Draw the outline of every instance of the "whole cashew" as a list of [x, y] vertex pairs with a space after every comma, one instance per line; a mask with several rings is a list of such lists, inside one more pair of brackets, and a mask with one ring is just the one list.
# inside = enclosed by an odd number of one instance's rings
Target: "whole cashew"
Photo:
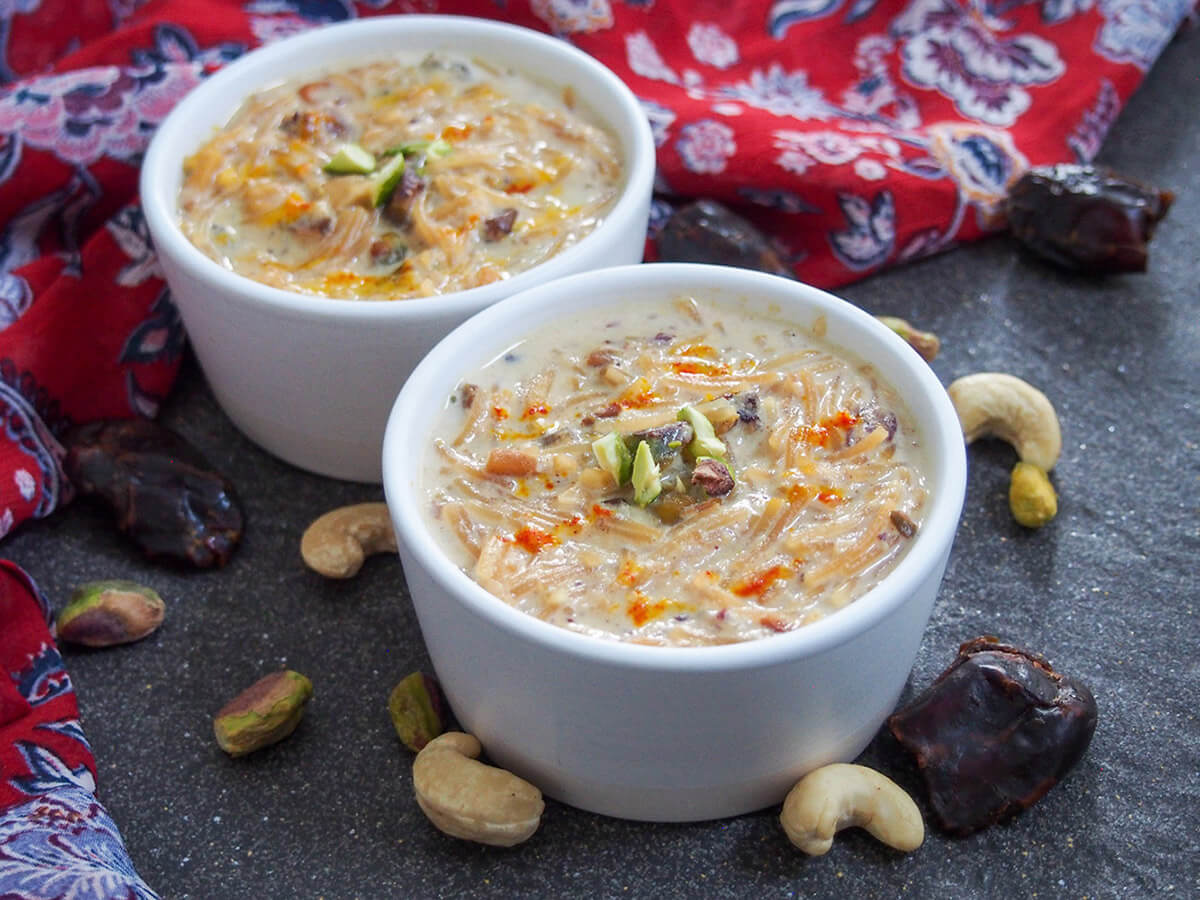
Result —
[[813, 771], [800, 780], [789, 793], [784, 803], [780, 820], [791, 842], [809, 855], [822, 855], [830, 849], [835, 833], [845, 827], [861, 826], [879, 840], [895, 849], [907, 852], [917, 849], [924, 840], [924, 823], [916, 804], [906, 792], [881, 773], [863, 766], [848, 764], [831, 764]]
[[353, 577], [360, 569], [367, 555], [388, 551], [395, 552], [397, 547], [386, 505], [381, 502], [368, 502], [335, 509], [319, 517], [305, 531], [301, 540], [301, 556], [308, 567], [326, 577], [342, 579]]
[[961, 377], [950, 384], [947, 390], [959, 417], [967, 443], [986, 436], [995, 436], [1012, 444], [1022, 461], [1030, 463], [1047, 472], [1053, 468], [1061, 451], [1061, 433], [1057, 415], [1052, 404], [1042, 392], [1018, 377], [1004, 373], [982, 372]]
[[494, 846], [512, 846], [528, 839], [537, 830], [544, 807], [541, 793], [537, 788], [509, 772], [480, 762], [476, 759], [482, 749], [478, 740], [471, 735], [460, 732], [446, 732], [430, 741], [416, 756], [413, 769], [413, 783], [418, 805], [436, 828], [451, 836]]

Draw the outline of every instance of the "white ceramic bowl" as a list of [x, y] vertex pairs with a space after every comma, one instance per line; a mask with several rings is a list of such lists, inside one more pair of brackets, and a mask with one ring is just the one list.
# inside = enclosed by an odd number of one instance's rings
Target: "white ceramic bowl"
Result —
[[[566, 803], [603, 814], [642, 820], [687, 821], [734, 815], [778, 803], [802, 773], [828, 762], [852, 759], [866, 746], [897, 702], [915, 657], [943, 574], [963, 503], [966, 453], [957, 416], [941, 384], [925, 362], [890, 330], [853, 305], [806, 285], [746, 270], [694, 265], [648, 264], [606, 270], [533, 288], [478, 314], [438, 344], [408, 379], [392, 411], [384, 444], [384, 486], [409, 589], [432, 661], [451, 706], [463, 726], [478, 736], [490, 757]], [[740, 644], [698, 648], [666, 648], [626, 644], [570, 632], [518, 611], [485, 591], [448, 559], [426, 527], [419, 475], [426, 447], [420, 436], [464, 375], [523, 337], [527, 322], [540, 323], [587, 309], [681, 293], [719, 301], [745, 298], [752, 310], [773, 305], [803, 328], [825, 316], [828, 340], [870, 363], [906, 402], [924, 439], [929, 465], [930, 498], [924, 521], [906, 556], [876, 588], [833, 615], [799, 630]]]
[[[196, 355], [220, 405], [239, 429], [265, 449], [302, 468], [347, 480], [380, 481], [380, 445], [387, 416], [400, 385], [425, 352], [454, 326], [502, 297], [560, 276], [607, 266], [638, 262], [642, 258], [655, 161], [650, 127], [634, 95], [609, 69], [563, 41], [511, 25], [466, 17], [407, 15], [371, 18], [319, 28], [259, 49], [226, 67], [191, 92], [161, 124], [145, 156], [139, 188], [149, 230]], [[277, 289], [227, 271], [192, 245], [178, 228], [177, 200], [184, 158], [194, 152], [254, 90], [309, 72], [381, 58], [397, 50], [434, 50], [443, 48], [480, 55], [549, 82], [572, 86], [578, 99], [598, 115], [618, 137], [625, 168], [621, 197], [601, 226], [565, 252], [506, 281], [437, 297], [388, 302], [325, 299]]]

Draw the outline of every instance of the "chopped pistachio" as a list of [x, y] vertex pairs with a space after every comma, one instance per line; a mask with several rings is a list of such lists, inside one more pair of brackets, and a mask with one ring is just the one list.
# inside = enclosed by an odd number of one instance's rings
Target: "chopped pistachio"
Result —
[[406, 156], [411, 156], [423, 152], [427, 157], [440, 158], [449, 155], [454, 148], [451, 143], [441, 138], [431, 140], [425, 140], [406, 142], [387, 149], [384, 154], [391, 155], [400, 154]]
[[654, 500], [662, 492], [662, 487], [659, 467], [647, 442], [643, 441], [638, 445], [634, 456], [631, 477], [634, 493], [634, 502], [640, 506], [645, 506]]
[[611, 475], [617, 486], [626, 483], [630, 480], [633, 465], [633, 457], [618, 433], [614, 431], [607, 434], [592, 443], [592, 450], [599, 466]]
[[377, 162], [374, 156], [360, 145], [353, 143], [348, 143], [341, 146], [324, 167], [324, 171], [331, 174], [369, 174], [375, 170]]
[[386, 162], [378, 171], [374, 173], [371, 194], [373, 204], [377, 207], [386, 204], [403, 176], [405, 168], [405, 157], [401, 155], [396, 155]]
[[678, 419], [689, 423], [694, 431], [694, 437], [688, 446], [689, 450], [694, 458], [706, 457], [712, 457], [716, 459], [724, 459], [726, 452], [725, 445], [716, 435], [712, 424], [705, 415], [691, 406], [686, 405], [678, 412]]

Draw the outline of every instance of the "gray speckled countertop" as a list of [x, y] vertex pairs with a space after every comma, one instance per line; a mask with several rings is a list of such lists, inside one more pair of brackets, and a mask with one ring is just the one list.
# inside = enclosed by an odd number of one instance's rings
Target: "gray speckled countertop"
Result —
[[[924, 686], [951, 661], [960, 642], [987, 632], [1046, 654], [1056, 667], [1089, 683], [1099, 701], [1099, 727], [1083, 762], [1039, 804], [1008, 824], [959, 840], [931, 831], [919, 852], [901, 856], [856, 830], [841, 834], [828, 856], [808, 859], [789, 845], [772, 811], [689, 826], [639, 824], [598, 817], [550, 801], [539, 833], [521, 848], [506, 852], [447, 839], [427, 824], [411, 796], [410, 755], [396, 740], [385, 709], [387, 693], [401, 675], [429, 666], [396, 558], [373, 558], [355, 580], [327, 582], [302, 567], [297, 544], [305, 524], [332, 506], [382, 497], [379, 488], [334, 482], [290, 468], [249, 444], [220, 413], [195, 366], [189, 363], [163, 415], [239, 485], [249, 520], [243, 545], [225, 570], [190, 573], [145, 564], [97, 507], [79, 502], [7, 538], [0, 552], [24, 566], [58, 605], [79, 582], [99, 577], [129, 577], [156, 587], [170, 604], [164, 628], [142, 643], [112, 650], [65, 652], [99, 770], [99, 795], [121, 828], [138, 871], [166, 898], [560, 896], [619, 897], [1200, 897], [1200, 669], [1197, 662], [1197, 562], [1200, 558], [1200, 115], [1200, 29], [1175, 39], [1116, 125], [1101, 156], [1108, 165], [1178, 192], [1175, 206], [1153, 242], [1149, 274], [1095, 280], [1070, 276], [1031, 260], [1003, 236], [863, 281], [840, 293], [872, 312], [905, 316], [942, 336], [944, 350], [933, 366], [944, 382], [977, 369], [1010, 370], [1043, 387], [1058, 406], [1065, 448], [1055, 474], [1062, 510], [1053, 525], [1033, 534], [1012, 523], [1005, 498], [1012, 451], [998, 442], [971, 447], [965, 511], [944, 583], [905, 695]], [[226, 757], [211, 738], [211, 716], [231, 695], [269, 670], [286, 665], [308, 674], [317, 692], [298, 731], [281, 745], [238, 761]], [[880, 735], [862, 757], [914, 790], [918, 781], [889, 736]]]

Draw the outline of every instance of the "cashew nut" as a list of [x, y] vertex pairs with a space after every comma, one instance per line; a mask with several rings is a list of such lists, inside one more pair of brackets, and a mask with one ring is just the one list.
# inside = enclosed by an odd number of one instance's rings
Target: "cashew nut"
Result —
[[381, 502], [368, 502], [335, 509], [319, 517], [305, 531], [301, 540], [301, 555], [306, 565], [323, 576], [342, 579], [353, 577], [360, 569], [367, 555], [388, 551], [395, 552], [397, 547], [386, 505]]
[[471, 735], [460, 732], [446, 732], [430, 741], [416, 756], [413, 769], [413, 783], [418, 805], [436, 828], [452, 836], [494, 846], [512, 846], [528, 839], [538, 828], [544, 805], [541, 793], [537, 788], [509, 772], [480, 762], [476, 758], [483, 750], [478, 740]]
[[791, 842], [809, 855], [823, 855], [830, 849], [835, 833], [845, 827], [861, 826], [883, 843], [905, 852], [917, 849], [924, 840], [924, 823], [916, 804], [906, 792], [881, 773], [863, 766], [848, 764], [831, 764], [809, 773], [792, 788], [784, 803], [780, 820]]
[[1058, 418], [1052, 404], [1042, 392], [1020, 378], [1005, 373], [983, 372], [962, 377], [950, 384], [947, 390], [958, 414], [967, 444], [981, 437], [995, 436], [1012, 444], [1022, 461], [1031, 463], [1047, 473], [1053, 468], [1061, 452], [1061, 434]]

